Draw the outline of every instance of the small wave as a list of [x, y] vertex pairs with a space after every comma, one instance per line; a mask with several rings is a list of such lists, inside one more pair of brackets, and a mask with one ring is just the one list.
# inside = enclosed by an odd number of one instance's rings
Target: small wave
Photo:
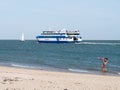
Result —
[[33, 68], [35, 67], [23, 65], [17, 64], [11, 64], [11, 66], [15, 67], [26, 68]]
[[120, 75], [120, 72], [117, 73]]
[[111, 67], [120, 68], [120, 66], [116, 65], [110, 65]]
[[76, 72], [81, 72], [85, 73], [90, 72], [86, 70], [74, 69], [68, 69], [69, 71]]

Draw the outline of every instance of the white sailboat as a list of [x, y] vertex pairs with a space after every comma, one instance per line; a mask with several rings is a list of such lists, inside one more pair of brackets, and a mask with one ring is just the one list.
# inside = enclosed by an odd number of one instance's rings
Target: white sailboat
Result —
[[24, 37], [24, 33], [22, 33], [21, 40], [22, 42], [25, 41]]

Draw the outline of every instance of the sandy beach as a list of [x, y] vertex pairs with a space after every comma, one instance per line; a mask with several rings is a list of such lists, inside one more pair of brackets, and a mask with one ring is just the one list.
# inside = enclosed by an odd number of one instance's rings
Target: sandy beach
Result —
[[120, 90], [120, 77], [118, 76], [114, 76], [98, 75], [84, 74], [76, 73], [54, 72], [41, 70], [37, 70], [23, 69], [19, 68], [5, 67], [1, 66], [0, 69], [0, 90]]

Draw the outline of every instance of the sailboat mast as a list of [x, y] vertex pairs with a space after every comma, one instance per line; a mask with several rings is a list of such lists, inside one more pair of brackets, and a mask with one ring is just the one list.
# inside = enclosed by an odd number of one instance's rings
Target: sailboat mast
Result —
[[25, 41], [24, 38], [24, 33], [22, 33], [21, 41]]

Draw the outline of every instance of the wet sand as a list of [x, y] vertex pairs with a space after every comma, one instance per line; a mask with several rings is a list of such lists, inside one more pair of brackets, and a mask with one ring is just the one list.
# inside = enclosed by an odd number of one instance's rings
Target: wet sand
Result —
[[120, 90], [120, 76], [114, 76], [100, 75], [82, 74], [78, 73], [60, 72], [47, 71], [41, 70], [34, 70], [18, 68], [6, 67], [1, 66], [0, 69], [0, 90]]

